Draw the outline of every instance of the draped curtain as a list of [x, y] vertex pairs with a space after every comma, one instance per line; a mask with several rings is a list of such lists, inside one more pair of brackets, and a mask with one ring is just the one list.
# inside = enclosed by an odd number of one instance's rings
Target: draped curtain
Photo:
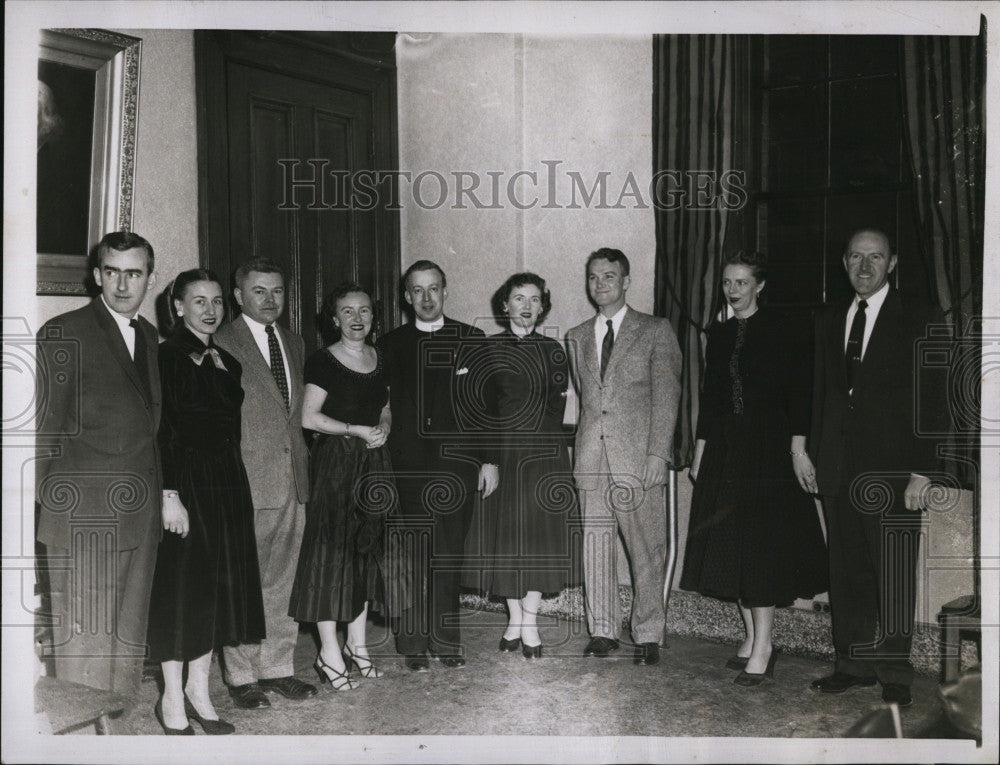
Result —
[[977, 476], [979, 423], [981, 330], [984, 240], [983, 235], [985, 188], [985, 28], [977, 37], [914, 36], [904, 38], [902, 64], [904, 125], [914, 181], [917, 226], [938, 301], [952, 324], [957, 340], [952, 359], [950, 392], [955, 433], [949, 445], [949, 455], [958, 463], [951, 466], [967, 486], [975, 486]]
[[746, 145], [744, 107], [749, 88], [747, 80], [748, 37], [739, 35], [654, 35], [653, 173], [656, 184], [656, 217], [655, 312], [670, 319], [683, 353], [682, 394], [674, 444], [673, 467], [679, 469], [691, 465], [704, 364], [705, 332], [718, 308], [715, 303], [723, 254], [742, 245], [742, 216], [719, 191], [727, 172], [747, 168], [742, 153]]

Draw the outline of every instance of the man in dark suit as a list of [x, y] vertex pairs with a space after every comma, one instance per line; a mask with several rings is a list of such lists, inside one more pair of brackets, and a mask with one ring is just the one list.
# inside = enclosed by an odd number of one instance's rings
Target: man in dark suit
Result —
[[630, 281], [629, 259], [618, 249], [601, 248], [590, 255], [586, 265], [589, 296], [598, 309], [598, 315], [567, 331], [567, 346], [581, 407], [575, 445], [574, 474], [581, 499], [585, 537], [583, 563], [586, 619], [591, 637], [584, 654], [603, 658], [619, 647], [620, 612], [618, 588], [617, 538], [621, 534], [630, 559], [634, 596], [631, 621], [636, 665], [657, 665], [665, 623], [663, 595], [667, 542], [664, 488], [680, 394], [681, 355], [675, 335], [667, 320], [636, 311], [625, 303]]
[[[918, 436], [918, 415], [939, 419], [947, 412], [941, 389], [927, 381], [918, 382], [917, 352], [930, 324], [942, 321], [939, 312], [904, 299], [887, 282], [898, 261], [884, 232], [867, 228], [852, 235], [842, 260], [855, 294], [849, 305], [832, 306], [818, 318], [813, 421], [810, 449], [817, 469], [816, 481], [809, 488], [822, 494], [830, 554], [830, 599], [836, 662], [834, 674], [813, 681], [812, 688], [825, 693], [840, 693], [851, 687], [882, 684], [884, 701], [909, 706], [913, 667], [909, 660], [914, 617], [917, 555], [930, 475], [937, 470], [935, 440]], [[944, 431], [939, 422], [930, 429]]]
[[404, 654], [406, 667], [417, 672], [428, 670], [427, 653], [447, 667], [464, 667], [458, 622], [459, 586], [464, 542], [477, 489], [485, 498], [496, 489], [499, 479], [498, 466], [478, 456], [469, 436], [483, 425], [476, 417], [474, 381], [477, 365], [486, 362], [483, 331], [443, 316], [447, 287], [444, 271], [432, 261], [421, 260], [412, 264], [403, 277], [406, 302], [413, 308], [414, 320], [385, 335], [378, 344], [390, 386], [392, 426], [388, 442], [399, 494], [400, 519], [391, 533], [397, 536], [396, 549], [407, 549], [412, 588], [409, 605], [393, 623], [398, 652]]
[[156, 329], [137, 312], [154, 279], [154, 250], [144, 238], [128, 231], [107, 234], [98, 245], [93, 277], [102, 292], [85, 307], [57, 316], [45, 324], [38, 335], [40, 392], [37, 419], [36, 495], [39, 506], [37, 540], [44, 545], [54, 625], [52, 651], [57, 678], [138, 697], [146, 645], [146, 630], [150, 590], [161, 526], [161, 477], [156, 437], [161, 411]]
[[220, 328], [214, 340], [238, 360], [243, 368], [242, 384], [245, 395], [241, 411], [241, 448], [254, 502], [254, 522], [265, 614], [266, 638], [259, 643], [223, 647], [229, 692], [238, 708], [251, 709], [270, 707], [265, 691], [273, 691], [296, 701], [316, 695], [317, 688], [294, 677], [293, 657], [298, 635], [298, 623], [287, 614], [305, 522], [305, 504], [309, 496], [308, 455], [301, 427], [304, 354], [303, 339], [276, 323], [285, 308], [285, 284], [283, 270], [271, 261], [255, 258], [236, 269], [234, 295], [243, 312], [238, 318]]

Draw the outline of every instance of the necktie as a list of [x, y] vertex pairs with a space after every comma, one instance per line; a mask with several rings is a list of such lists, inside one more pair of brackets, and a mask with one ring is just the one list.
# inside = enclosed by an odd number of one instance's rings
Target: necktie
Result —
[[602, 351], [600, 369], [602, 382], [604, 377], [614, 345], [614, 332], [612, 320], [607, 320], [607, 330], [602, 343]]
[[270, 369], [278, 388], [282, 395], [287, 410], [289, 406], [289, 393], [283, 360], [280, 348], [273, 325], [267, 325], [265, 328], [268, 339], [268, 344], [270, 359]]
[[853, 320], [848, 338], [845, 355], [848, 386], [848, 390], [853, 389], [856, 375], [861, 363], [863, 342], [866, 323], [866, 312], [867, 304], [866, 300], [860, 300]]
[[147, 348], [144, 334], [136, 318], [134, 318], [129, 321], [129, 326], [134, 330], [134, 348], [133, 361], [147, 398], [151, 392], [148, 370], [148, 361]]

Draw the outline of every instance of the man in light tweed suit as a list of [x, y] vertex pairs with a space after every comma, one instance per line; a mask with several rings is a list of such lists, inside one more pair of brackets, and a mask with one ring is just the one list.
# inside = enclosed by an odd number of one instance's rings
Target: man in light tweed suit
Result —
[[294, 677], [293, 660], [299, 625], [287, 613], [305, 522], [305, 506], [309, 493], [308, 454], [301, 428], [304, 354], [303, 339], [276, 323], [286, 306], [284, 274], [276, 263], [260, 258], [241, 265], [236, 272], [234, 294], [243, 314], [218, 330], [215, 342], [238, 359], [243, 369], [242, 385], [245, 393], [241, 411], [241, 452], [249, 478], [254, 506], [254, 522], [265, 614], [266, 639], [260, 643], [224, 647], [228, 691], [239, 709], [257, 709], [271, 706], [264, 691], [273, 691], [296, 701], [316, 695], [317, 688]]
[[584, 555], [585, 608], [590, 640], [583, 655], [605, 657], [619, 646], [618, 635], [621, 621], [618, 591], [617, 536], [621, 534], [630, 559], [634, 595], [631, 623], [636, 665], [657, 665], [665, 621], [663, 598], [667, 541], [664, 490], [680, 393], [681, 356], [676, 337], [667, 320], [636, 311], [625, 303], [630, 282], [628, 258], [618, 249], [602, 248], [591, 254], [587, 262], [588, 292], [599, 314], [567, 332], [567, 346], [581, 406], [576, 438], [574, 474], [579, 491], [584, 521]]

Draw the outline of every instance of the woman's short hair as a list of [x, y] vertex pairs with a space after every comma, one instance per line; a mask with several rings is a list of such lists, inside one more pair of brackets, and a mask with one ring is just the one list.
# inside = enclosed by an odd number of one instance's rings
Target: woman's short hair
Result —
[[175, 330], [183, 323], [176, 311], [175, 300], [183, 301], [185, 297], [187, 288], [194, 283], [202, 281], [210, 281], [221, 285], [219, 278], [212, 270], [203, 268], [196, 268], [180, 272], [171, 283], [168, 289], [168, 302], [170, 325], [171, 331]]
[[529, 272], [522, 272], [511, 275], [495, 293], [491, 302], [498, 323], [509, 326], [509, 317], [504, 310], [506, 304], [515, 288], [530, 285], [537, 287], [541, 295], [541, 305], [542, 309], [537, 320], [536, 324], [541, 324], [547, 316], [552, 307], [551, 296], [544, 279], [536, 274]]
[[332, 291], [327, 294], [323, 301], [319, 315], [322, 332], [332, 338], [339, 338], [340, 330], [334, 321], [337, 311], [337, 303], [351, 293], [361, 293], [366, 295], [371, 302], [371, 296], [365, 288], [356, 282], [343, 282], [335, 287]]
[[743, 250], [739, 250], [725, 257], [723, 263], [723, 267], [730, 265], [741, 265], [750, 268], [755, 280], [759, 283], [765, 281], [767, 277], [767, 256], [759, 251], [747, 252]]

